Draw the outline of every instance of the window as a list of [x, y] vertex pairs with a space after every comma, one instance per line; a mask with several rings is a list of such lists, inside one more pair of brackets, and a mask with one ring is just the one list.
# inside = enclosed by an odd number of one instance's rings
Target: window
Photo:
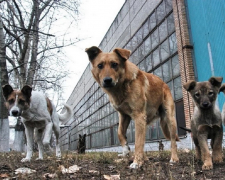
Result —
[[151, 50], [151, 40], [150, 35], [144, 42], [144, 55], [147, 55]]
[[170, 49], [170, 53], [173, 54], [177, 51], [177, 45], [175, 33], [173, 33], [169, 38]]
[[157, 21], [158, 23], [165, 17], [166, 13], [165, 9], [165, 5], [164, 1], [158, 6], [157, 11]]
[[159, 34], [160, 42], [162, 42], [167, 36], [167, 22], [165, 19], [163, 22], [159, 27]]
[[150, 55], [146, 57], [145, 62], [146, 60], [146, 72], [149, 72], [152, 68], [153, 67], [152, 63], [151, 54]]
[[174, 79], [174, 86], [175, 100], [177, 100], [181, 98], [182, 98], [182, 91], [181, 80], [180, 75], [178, 78]]
[[159, 53], [159, 49], [158, 48], [153, 52], [152, 57], [153, 63], [153, 67], [156, 67], [160, 62]]
[[171, 62], [171, 61], [169, 61], [167, 62], [162, 65], [163, 73], [163, 81], [166, 82], [170, 81], [172, 78]]
[[168, 40], [165, 40], [160, 46], [160, 51], [161, 59], [162, 61], [166, 60], [169, 56], [170, 54], [169, 49], [169, 45]]

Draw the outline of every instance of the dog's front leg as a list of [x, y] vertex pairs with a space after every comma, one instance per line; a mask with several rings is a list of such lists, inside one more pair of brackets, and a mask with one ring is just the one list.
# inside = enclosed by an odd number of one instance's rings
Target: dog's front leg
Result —
[[199, 131], [198, 136], [198, 140], [201, 151], [201, 155], [203, 163], [202, 168], [202, 170], [209, 170], [213, 168], [212, 160], [209, 150], [207, 141], [208, 133], [207, 135], [207, 130], [205, 131]]
[[33, 150], [33, 140], [34, 128], [29, 126], [26, 126], [26, 124], [24, 124], [25, 126], [25, 131], [27, 142], [27, 150], [26, 157], [21, 160], [21, 162], [25, 162], [30, 161], [32, 156]]
[[119, 122], [118, 133], [118, 137], [120, 141], [120, 143], [123, 149], [123, 153], [118, 155], [121, 156], [125, 157], [125, 156], [129, 155], [130, 149], [130, 147], [128, 145], [126, 136], [126, 132], [128, 127], [130, 123], [131, 118], [128, 116], [121, 113], [119, 113]]
[[142, 166], [144, 159], [144, 146], [145, 142], [146, 128], [147, 125], [146, 120], [146, 115], [144, 114], [139, 114], [135, 119], [135, 155], [133, 163], [129, 166], [132, 168], [136, 169]]
[[213, 127], [213, 131], [215, 132], [214, 136], [213, 136], [211, 141], [212, 153], [212, 159], [214, 163], [219, 163], [223, 161], [222, 143], [223, 139], [223, 127], [221, 124], [221, 127], [215, 126]]

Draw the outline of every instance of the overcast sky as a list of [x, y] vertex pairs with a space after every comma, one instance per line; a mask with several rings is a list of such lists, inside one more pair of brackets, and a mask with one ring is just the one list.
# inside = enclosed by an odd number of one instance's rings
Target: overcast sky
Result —
[[72, 47], [67, 49], [66, 51], [69, 58], [69, 63], [67, 68], [73, 71], [69, 78], [64, 82], [63, 86], [65, 90], [63, 97], [66, 102], [69, 97], [81, 76], [83, 72], [89, 63], [87, 55], [85, 52], [85, 48], [92, 46], [98, 46], [105, 35], [116, 16], [121, 8], [125, 1], [126, 0], [82, 0], [80, 7], [80, 17], [77, 25], [77, 29], [74, 31], [76, 35], [84, 40], [76, 44], [76, 47]]

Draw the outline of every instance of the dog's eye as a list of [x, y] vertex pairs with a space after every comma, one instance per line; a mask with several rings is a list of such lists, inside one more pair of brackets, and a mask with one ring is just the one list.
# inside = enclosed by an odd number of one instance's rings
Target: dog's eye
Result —
[[19, 104], [24, 105], [25, 103], [25, 101], [20, 99], [19, 102]]
[[209, 96], [213, 96], [214, 94], [211, 90], [208, 94]]
[[196, 98], [199, 98], [200, 97], [200, 93], [196, 92], [195, 95]]
[[117, 68], [118, 64], [118, 63], [113, 62], [111, 65], [111, 68], [115, 68], [113, 69]]
[[99, 64], [97, 65], [99, 69], [103, 69], [103, 64]]
[[12, 104], [16, 101], [14, 99], [10, 99], [9, 101], [8, 99], [9, 104]]

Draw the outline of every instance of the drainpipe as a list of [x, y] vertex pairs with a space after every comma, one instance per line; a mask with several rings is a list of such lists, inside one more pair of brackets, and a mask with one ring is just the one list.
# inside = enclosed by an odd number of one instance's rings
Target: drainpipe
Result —
[[[212, 76], [215, 76], [214, 69], [213, 61], [211, 47], [209, 41], [207, 45], [208, 47], [209, 59], [210, 63], [211, 73]], [[219, 104], [218, 99], [217, 97], [216, 104], [219, 108]]]

